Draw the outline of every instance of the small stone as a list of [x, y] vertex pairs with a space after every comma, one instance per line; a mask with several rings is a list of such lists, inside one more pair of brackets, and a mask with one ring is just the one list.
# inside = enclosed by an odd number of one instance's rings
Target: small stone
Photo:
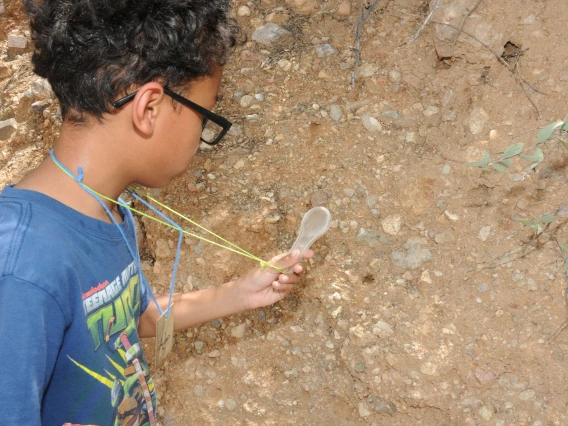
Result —
[[483, 283], [478, 286], [477, 290], [479, 293], [483, 293], [487, 291], [488, 289], [488, 285], [487, 283]]
[[378, 248], [386, 244], [387, 246], [391, 242], [384, 236], [374, 232], [361, 228], [358, 233], [356, 240], [357, 243], [362, 243], [372, 248]]
[[9, 139], [12, 134], [17, 130], [18, 125], [15, 119], [14, 118], [10, 118], [10, 119], [2, 121], [0, 121], [0, 140], [5, 140]]
[[234, 164], [233, 168], [238, 170], [242, 168], [245, 164], [244, 160], [240, 159]]
[[238, 8], [237, 15], [242, 17], [249, 16], [251, 15], [251, 11], [249, 7], [245, 5]]
[[170, 256], [171, 252], [167, 241], [163, 239], [159, 239], [156, 243], [156, 248], [155, 253], [156, 257], [161, 258], [166, 258]]
[[474, 108], [470, 115], [469, 124], [470, 132], [474, 135], [480, 134], [482, 132], [489, 117], [486, 111], [482, 107]]
[[491, 233], [492, 227], [490, 226], [484, 226], [486, 227], [482, 227], [479, 232], [477, 238], [484, 242], [485, 242], [490, 235]]
[[325, 57], [333, 55], [337, 53], [337, 52], [336, 48], [329, 44], [320, 44], [315, 46], [316, 53], [318, 57]]
[[388, 215], [382, 222], [382, 227], [385, 233], [392, 235], [397, 235], [401, 229], [402, 221], [402, 217], [397, 214], [393, 215]]
[[40, 114], [51, 104], [51, 101], [49, 100], [40, 100], [42, 101], [37, 101], [33, 103], [32, 102], [31, 109]]
[[326, 80], [331, 78], [333, 76], [326, 70], [320, 70], [318, 74], [318, 79]]
[[316, 0], [286, 0], [286, 3], [290, 5], [298, 15], [309, 15], [315, 11], [317, 5]]
[[245, 108], [249, 107], [252, 103], [254, 99], [254, 97], [250, 95], [245, 95], [241, 97], [239, 102], [242, 107]]
[[445, 175], [449, 175], [451, 171], [451, 166], [447, 165], [444, 165], [442, 169], [442, 174]]
[[421, 365], [420, 370], [423, 374], [429, 375], [431, 376], [436, 374], [437, 370], [437, 366], [434, 364], [430, 362], [426, 362]]
[[456, 112], [452, 110], [448, 111], [442, 116], [442, 121], [445, 122], [451, 121], [455, 121], [457, 117]]
[[390, 326], [385, 322], [383, 321], [378, 321], [374, 326], [372, 332], [376, 335], [381, 338], [386, 338], [394, 334], [394, 332]]
[[535, 15], [534, 14], [530, 14], [529, 16], [524, 19], [523, 19], [521, 23], [524, 25], [531, 25], [535, 23], [536, 19]]
[[319, 191], [315, 191], [311, 198], [311, 203], [312, 207], [320, 206], [326, 204], [328, 201], [328, 197], [326, 193], [324, 191], [318, 190]]
[[41, 100], [50, 99], [54, 97], [51, 87], [47, 79], [41, 78], [37, 78], [32, 81], [29, 89], [25, 92], [25, 96], [29, 98], [39, 99]]
[[265, 222], [269, 224], [274, 224], [280, 221], [282, 217], [280, 214], [276, 212], [270, 215], [265, 218]]
[[487, 421], [488, 421], [492, 418], [493, 414], [493, 413], [487, 406], [483, 406], [479, 409], [479, 413], [482, 418]]
[[378, 68], [378, 67], [373, 64], [369, 63], [364, 63], [358, 68], [357, 73], [357, 77], [362, 78], [366, 78], [371, 77], [377, 72]]
[[286, 59], [282, 59], [278, 61], [278, 65], [282, 70], [286, 71], [290, 71], [292, 67], [292, 63], [288, 60]]
[[235, 410], [237, 406], [237, 405], [233, 398], [229, 398], [225, 400], [225, 406], [229, 411], [233, 411]]
[[395, 70], [390, 70], [388, 74], [389, 78], [389, 80], [393, 83], [397, 84], [401, 82], [401, 74], [399, 71]]
[[364, 402], [360, 402], [358, 406], [359, 414], [362, 417], [367, 417], [371, 415], [371, 413], [367, 408], [366, 404]]
[[455, 234], [453, 230], [449, 229], [435, 235], [434, 239], [437, 244], [444, 244], [455, 240]]
[[363, 125], [369, 132], [373, 133], [378, 132], [382, 130], [382, 126], [380, 122], [375, 118], [369, 115], [363, 115], [361, 118]]
[[196, 385], [193, 390], [194, 394], [199, 397], [203, 396], [204, 392], [203, 386], [199, 385]]
[[519, 394], [518, 396], [520, 400], [527, 401], [533, 399], [535, 395], [535, 391], [531, 389], [527, 389]]
[[423, 115], [427, 117], [430, 117], [439, 113], [439, 108], [434, 106], [429, 106], [423, 111]]
[[211, 351], [206, 355], [211, 358], [215, 358], [220, 357], [221, 353], [220, 350], [216, 349], [215, 349]]
[[408, 239], [405, 245], [406, 253], [395, 251], [391, 253], [391, 260], [395, 266], [405, 269], [410, 269], [414, 270], [419, 268], [423, 263], [430, 260], [432, 256], [431, 251], [425, 247], [427, 243], [426, 239], [419, 237], [413, 237]]
[[350, 1], [342, 1], [339, 5], [337, 11], [337, 15], [341, 17], [345, 16], [349, 16], [351, 11], [351, 6]]
[[288, 31], [273, 23], [268, 23], [258, 28], [253, 32], [252, 39], [258, 43], [266, 46], [270, 46], [278, 44], [283, 42], [290, 38], [291, 38], [292, 34]]
[[416, 140], [415, 132], [408, 132], [405, 137], [405, 142], [409, 143], [413, 143], [417, 141]]
[[198, 354], [201, 354], [203, 351], [205, 347], [205, 343], [202, 341], [195, 341], [194, 344], [195, 349]]
[[431, 278], [430, 274], [428, 270], [426, 270], [422, 272], [420, 280], [422, 282], [424, 282], [428, 284], [432, 284], [433, 282]]
[[351, 188], [347, 188], [343, 190], [343, 192], [347, 197], [351, 198], [355, 194], [355, 190]]
[[246, 334], [248, 327], [246, 323], [242, 323], [234, 327], [231, 331], [231, 336], [236, 338], [239, 339], [243, 338]]
[[475, 370], [475, 375], [479, 382], [484, 385], [489, 383], [493, 381], [497, 377], [496, 374], [490, 371], [479, 370]]
[[337, 121], [341, 120], [342, 116], [342, 110], [340, 106], [338, 105], [331, 105], [330, 107], [330, 111], [329, 115], [332, 120]]
[[367, 399], [367, 403], [372, 409], [378, 413], [393, 414], [397, 413], [397, 408], [395, 404], [390, 401], [384, 399], [373, 395], [369, 395]]
[[24, 49], [27, 47], [28, 41], [27, 37], [25, 35], [17, 33], [12, 33], [8, 35], [7, 46], [9, 48], [15, 48]]
[[457, 221], [459, 220], [459, 216], [457, 214], [453, 213], [448, 210], [445, 210], [444, 213], [445, 216], [449, 219], [453, 221]]

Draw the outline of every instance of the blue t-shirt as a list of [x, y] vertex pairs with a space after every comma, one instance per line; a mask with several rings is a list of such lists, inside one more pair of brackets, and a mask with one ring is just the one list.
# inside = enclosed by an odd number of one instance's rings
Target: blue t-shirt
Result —
[[[0, 399], [0, 425], [115, 425], [130, 424], [149, 425], [154, 423], [155, 389], [137, 332], [139, 317], [148, 305], [150, 296], [146, 286], [141, 284], [141, 275], [116, 225], [88, 217], [41, 193], [7, 187], [0, 194]], [[134, 225], [130, 213], [121, 209], [124, 220], [120, 225], [132, 248], [137, 251]]]

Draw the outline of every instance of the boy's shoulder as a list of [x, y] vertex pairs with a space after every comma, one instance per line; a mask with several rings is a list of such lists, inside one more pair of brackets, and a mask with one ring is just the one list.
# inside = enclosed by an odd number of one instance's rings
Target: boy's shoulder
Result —
[[[98, 272], [106, 264], [105, 259], [114, 257], [113, 248], [117, 246], [122, 247], [120, 233], [114, 225], [108, 224], [86, 216], [39, 192], [6, 187], [0, 195], [0, 277], [12, 276], [32, 283], [56, 296], [68, 292], [66, 286], [73, 282], [79, 285], [82, 279]], [[124, 224], [126, 234], [131, 233], [129, 224]]]

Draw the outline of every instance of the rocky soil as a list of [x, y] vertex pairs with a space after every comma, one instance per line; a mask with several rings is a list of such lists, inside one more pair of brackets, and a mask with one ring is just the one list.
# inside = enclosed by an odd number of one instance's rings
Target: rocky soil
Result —
[[[568, 425], [568, 333], [561, 328], [567, 319], [563, 257], [556, 240], [566, 243], [567, 208], [561, 208], [546, 232], [534, 243], [532, 232], [512, 219], [512, 214], [531, 219], [556, 210], [566, 201], [566, 150], [547, 143], [545, 161], [530, 173], [521, 161], [515, 161], [508, 175], [463, 166], [486, 152], [499, 153], [516, 141], [534, 145], [538, 128], [567, 116], [568, 62], [563, 42], [568, 34], [568, 3], [563, 1], [505, 0], [494, 2], [472, 0], [380, 0], [360, 27], [360, 64], [357, 60], [355, 34], [361, 13], [357, 0], [257, 0], [232, 2], [246, 39], [226, 68], [218, 111], [235, 123], [228, 138], [218, 149], [203, 147], [188, 174], [152, 195], [263, 259], [291, 248], [304, 213], [312, 206], [325, 205], [333, 215], [332, 229], [317, 243], [303, 283], [289, 298], [274, 306], [216, 321], [176, 335], [175, 347], [162, 368], [153, 370], [159, 395], [159, 420], [162, 425]], [[29, 36], [20, 2], [6, 1], [0, 9], [0, 185], [14, 183], [44, 157], [57, 136], [61, 118], [48, 85], [31, 73]], [[254, 263], [231, 253], [186, 237], [175, 290], [190, 291], [221, 283], [245, 273]], [[142, 219], [144, 269], [156, 292], [168, 291], [177, 235]], [[465, 17], [464, 30], [453, 47], [456, 31]], [[438, 2], [429, 24], [417, 32]], [[147, 357], [153, 358], [153, 341], [147, 342]], [[521, 86], [519, 74], [534, 88]], [[502, 255], [522, 248], [515, 256]]]

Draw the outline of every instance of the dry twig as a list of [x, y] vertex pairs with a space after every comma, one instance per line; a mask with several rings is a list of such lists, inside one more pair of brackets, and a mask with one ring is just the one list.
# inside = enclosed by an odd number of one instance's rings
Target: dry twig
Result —
[[456, 36], [453, 42], [451, 51], [454, 52], [455, 46], [462, 31], [463, 26], [465, 22], [468, 18], [477, 8], [480, 4], [482, 0], [478, 0], [474, 6], [470, 9], [468, 9], [466, 14], [462, 20], [458, 29], [457, 35]]
[[361, 59], [361, 50], [360, 46], [361, 42], [361, 34], [362, 26], [365, 21], [370, 15], [375, 8], [379, 0], [373, 0], [367, 7], [367, 12], [364, 11], [365, 8], [363, 4], [363, 0], [360, 0], [360, 16], [357, 25], [355, 33], [354, 44], [355, 46], [351, 48], [356, 52], [356, 60], [354, 69], [352, 73], [351, 82], [351, 87], [354, 88], [355, 84], [356, 75]]
[[439, 6], [441, 0], [438, 0], [425, 20], [419, 29], [414, 35], [412, 43], [414, 44], [422, 31], [424, 28], [428, 23]]
[[[490, 51], [503, 65], [517, 77], [524, 91], [532, 105], [534, 106], [538, 116], [539, 111], [535, 104], [529, 96], [525, 88], [522, 84], [523, 83], [529, 86], [533, 90], [541, 94], [546, 94], [534, 88], [516, 69], [517, 65], [511, 65], [504, 59], [493, 49], [488, 45], [470, 33], [462, 29], [460, 32], [467, 35], [479, 43], [484, 47]], [[446, 23], [438, 21], [429, 21], [433, 24], [448, 26], [457, 30], [459, 30], [459, 28], [451, 24]]]

